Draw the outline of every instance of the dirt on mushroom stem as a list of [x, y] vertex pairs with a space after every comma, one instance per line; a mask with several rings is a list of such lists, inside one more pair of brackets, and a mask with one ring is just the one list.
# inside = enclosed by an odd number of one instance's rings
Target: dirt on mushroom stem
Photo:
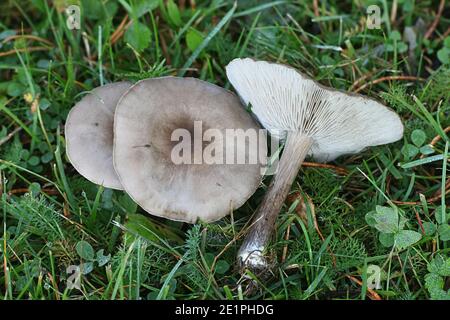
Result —
[[255, 217], [248, 234], [243, 243], [239, 251], [238, 256], [240, 267], [242, 271], [249, 270], [253, 273], [262, 276], [269, 270], [272, 263], [267, 255], [266, 248], [275, 227], [276, 219], [296, 177], [301, 166], [313, 143], [313, 139], [299, 132], [289, 132], [286, 141], [283, 153], [279, 162], [277, 173], [272, 181], [266, 194], [257, 210]]

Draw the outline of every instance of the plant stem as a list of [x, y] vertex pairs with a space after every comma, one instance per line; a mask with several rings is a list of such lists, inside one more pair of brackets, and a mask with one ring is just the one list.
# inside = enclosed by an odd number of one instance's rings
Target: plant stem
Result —
[[238, 261], [243, 269], [249, 269], [252, 271], [262, 271], [268, 269], [269, 263], [263, 254], [275, 227], [275, 223], [284, 201], [288, 194], [300, 168], [312, 144], [312, 139], [297, 132], [289, 132], [288, 134], [283, 153], [280, 160], [277, 173], [270, 185], [268, 190], [257, 211], [254, 221], [248, 234], [238, 253]]

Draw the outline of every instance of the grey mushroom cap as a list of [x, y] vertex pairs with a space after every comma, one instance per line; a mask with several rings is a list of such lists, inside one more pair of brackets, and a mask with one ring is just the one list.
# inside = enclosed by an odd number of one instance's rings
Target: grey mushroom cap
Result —
[[78, 172], [87, 179], [96, 184], [104, 186], [108, 188], [123, 190], [122, 186], [115, 172], [113, 164], [113, 128], [114, 114], [117, 103], [124, 92], [125, 92], [133, 85], [129, 82], [119, 82], [108, 84], [94, 89], [77, 103], [70, 111], [67, 118], [65, 126], [66, 152], [71, 163]]
[[[209, 163], [177, 163], [173, 161], [173, 150], [180, 140], [174, 141], [173, 134], [178, 128], [195, 136], [195, 121], [201, 121], [202, 131], [205, 135], [208, 129], [216, 130], [225, 136], [226, 129], [238, 129], [259, 131], [260, 127], [243, 108], [238, 97], [229, 91], [207, 82], [192, 78], [164, 77], [144, 80], [137, 83], [122, 97], [117, 106], [114, 124], [114, 163], [116, 171], [126, 192], [148, 213], [173, 220], [194, 223], [199, 219], [206, 222], [215, 221], [225, 216], [245, 203], [258, 187], [262, 179], [260, 163], [248, 163], [248, 159], [253, 157], [256, 150], [249, 148], [247, 139], [243, 145], [237, 145], [238, 151], [245, 152], [246, 163], [241, 164]], [[207, 142], [201, 140], [201, 150], [214, 147], [218, 155], [223, 155], [225, 149], [231, 141], [227, 139], [212, 139]], [[266, 155], [267, 151], [265, 143], [259, 151]]]
[[341, 155], [357, 153], [366, 147], [380, 145], [396, 141], [403, 137], [403, 124], [397, 114], [376, 100], [361, 95], [344, 92], [323, 86], [291, 67], [285, 65], [263, 61], [256, 61], [250, 58], [232, 60], [226, 67], [227, 77], [245, 104], [251, 104], [253, 112], [264, 127], [270, 131], [273, 136], [283, 139], [287, 132], [298, 132], [313, 139], [313, 144], [309, 152], [317, 161], [330, 161]]

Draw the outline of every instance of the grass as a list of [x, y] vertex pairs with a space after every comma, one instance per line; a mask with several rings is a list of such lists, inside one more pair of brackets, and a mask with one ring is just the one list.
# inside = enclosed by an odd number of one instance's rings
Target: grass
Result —
[[[450, 60], [449, 13], [448, 4], [437, 14], [441, 1], [424, 0], [370, 1], [314, 1], [196, 1], [122, 0], [82, 1], [80, 30], [68, 30], [64, 10], [69, 4], [81, 4], [77, 0], [7, 0], [0, 5], [0, 137], [1, 250], [0, 291], [4, 299], [430, 299], [448, 299], [449, 229], [449, 188]], [[286, 204], [277, 222], [277, 231], [271, 246], [279, 262], [271, 278], [264, 280], [248, 273], [259, 285], [257, 291], [247, 291], [235, 266], [235, 259], [245, 226], [261, 200], [270, 179], [265, 182], [245, 205], [217, 223], [189, 225], [152, 217], [138, 207], [122, 192], [101, 188], [83, 179], [66, 159], [63, 127], [68, 111], [88, 90], [105, 83], [121, 80], [135, 80], [166, 75], [194, 76], [230, 89], [223, 67], [233, 58], [246, 56], [290, 64], [326, 85], [347, 91], [358, 91], [383, 101], [401, 115], [405, 128], [404, 139], [393, 144], [371, 148], [357, 155], [341, 157], [329, 167], [304, 166], [293, 187], [294, 200]], [[380, 29], [367, 29], [366, 8], [372, 4], [378, 5], [382, 14]]]

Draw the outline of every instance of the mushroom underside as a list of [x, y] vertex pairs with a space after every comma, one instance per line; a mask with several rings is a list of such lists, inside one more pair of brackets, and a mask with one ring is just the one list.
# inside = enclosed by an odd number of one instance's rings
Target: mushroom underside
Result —
[[255, 215], [251, 228], [239, 252], [238, 258], [244, 270], [248, 268], [257, 271], [267, 269], [270, 265], [265, 257], [268, 242], [278, 215], [297, 173], [306, 154], [312, 155], [316, 160], [324, 162], [332, 160], [342, 155], [356, 153], [369, 146], [381, 145], [399, 140], [403, 135], [403, 126], [398, 115], [384, 105], [373, 99], [359, 95], [346, 93], [322, 86], [293, 68], [279, 64], [245, 58], [233, 60], [226, 68], [227, 76], [245, 105], [251, 105], [252, 111], [263, 126], [274, 136], [280, 139], [286, 139], [285, 149], [280, 160], [278, 171]]

